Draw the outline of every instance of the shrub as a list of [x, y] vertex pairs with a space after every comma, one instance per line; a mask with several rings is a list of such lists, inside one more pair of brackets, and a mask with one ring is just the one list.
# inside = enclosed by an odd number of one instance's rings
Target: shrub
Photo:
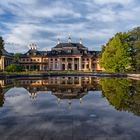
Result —
[[6, 69], [7, 72], [21, 72], [23, 69], [24, 68], [18, 65], [12, 64], [6, 67]]

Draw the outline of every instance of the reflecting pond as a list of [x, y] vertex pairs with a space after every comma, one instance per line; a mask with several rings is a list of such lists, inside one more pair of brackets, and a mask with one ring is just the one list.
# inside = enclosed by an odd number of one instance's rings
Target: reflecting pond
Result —
[[140, 140], [140, 81], [136, 80], [129, 79], [123, 78], [109, 78], [87, 77], [59, 77], [31, 78], [27, 78], [7, 79], [1, 79], [0, 82], [0, 140], [69, 140], [133, 140]]

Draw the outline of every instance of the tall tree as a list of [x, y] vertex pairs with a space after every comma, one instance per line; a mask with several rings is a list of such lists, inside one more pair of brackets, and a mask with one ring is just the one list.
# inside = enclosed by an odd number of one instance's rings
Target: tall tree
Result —
[[2, 55], [2, 51], [4, 47], [4, 41], [2, 37], [0, 37], [0, 59]]
[[129, 49], [130, 46], [127, 39], [128, 39], [128, 34], [126, 33], [117, 33], [116, 35], [109, 40], [107, 44], [103, 46], [102, 50], [102, 54], [100, 59], [100, 63], [105, 69], [106, 70], [112, 72], [123, 72], [129, 70], [131, 65], [131, 61]]
[[129, 36], [129, 40], [131, 49], [130, 50], [132, 61], [132, 67], [134, 71], [140, 71], [140, 27], [136, 27], [138, 28], [135, 28], [132, 30], [128, 32]]

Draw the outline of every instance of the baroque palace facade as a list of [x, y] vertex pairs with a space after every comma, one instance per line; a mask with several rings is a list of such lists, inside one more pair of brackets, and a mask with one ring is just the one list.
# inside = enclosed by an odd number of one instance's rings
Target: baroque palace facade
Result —
[[[102, 69], [99, 64], [99, 57], [100, 51], [89, 51], [88, 48], [83, 45], [81, 40], [81, 38], [79, 43], [75, 43], [71, 42], [71, 38], [69, 37], [67, 43], [61, 43], [59, 39], [58, 40], [57, 45], [50, 50], [52, 51], [38, 51], [36, 47], [37, 45], [33, 43], [29, 45], [30, 49], [24, 54], [21, 55], [20, 58], [19, 62], [21, 66], [23, 66], [26, 71], [34, 70], [39, 71], [59, 70], [59, 71], [63, 70], [88, 71], [101, 71]], [[0, 67], [4, 70], [6, 68], [4, 67]]]

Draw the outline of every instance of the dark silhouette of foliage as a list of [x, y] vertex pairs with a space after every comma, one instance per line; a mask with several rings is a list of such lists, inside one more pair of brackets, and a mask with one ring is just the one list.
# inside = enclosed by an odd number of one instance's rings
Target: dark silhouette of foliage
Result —
[[0, 59], [2, 55], [2, 51], [3, 52], [2, 50], [4, 49], [4, 41], [2, 37], [0, 37]]

